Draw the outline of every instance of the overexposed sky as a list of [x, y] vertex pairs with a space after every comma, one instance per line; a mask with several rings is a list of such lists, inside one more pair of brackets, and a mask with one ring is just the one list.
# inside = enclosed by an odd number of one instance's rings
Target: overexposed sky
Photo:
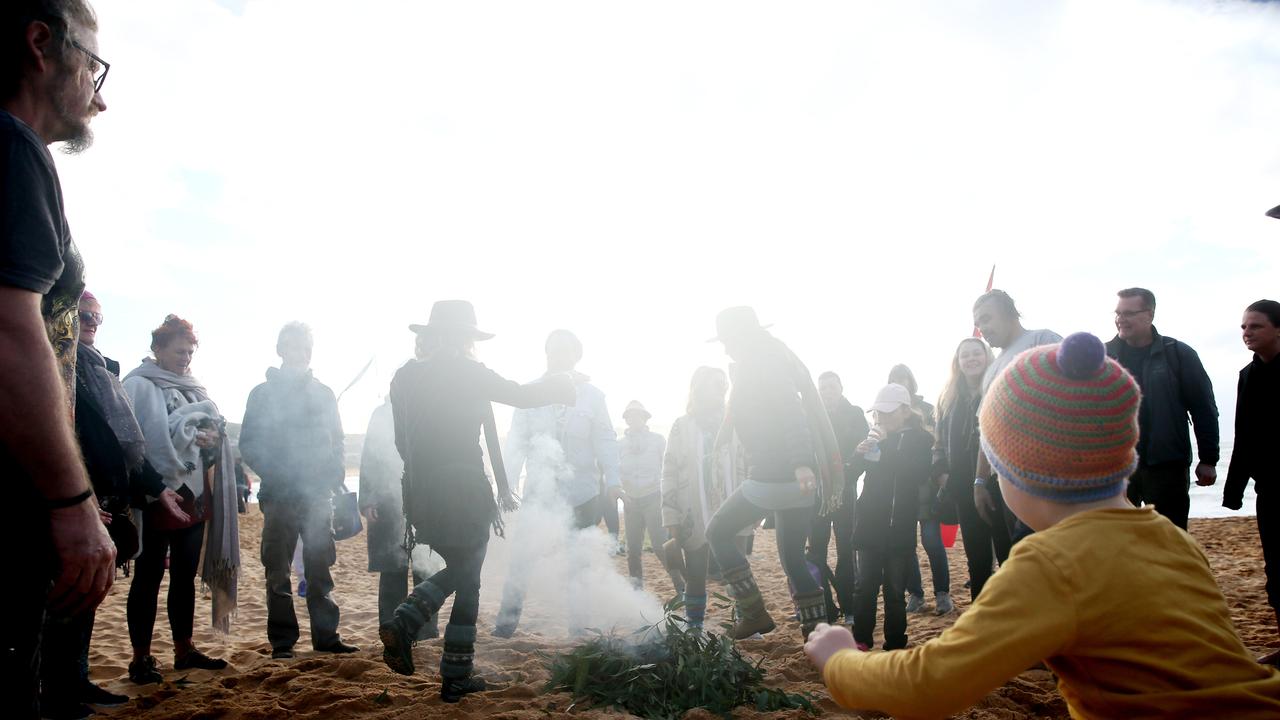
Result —
[[627, 400], [641, 399], [663, 429], [681, 412], [693, 368], [727, 361], [710, 338], [718, 309], [748, 303], [817, 371], [840, 371], [852, 401], [866, 406], [897, 361], [912, 366], [927, 397], [940, 390], [955, 343], [971, 331], [970, 307], [996, 263], [996, 284], [1016, 297], [1028, 326], [1111, 335], [1115, 289], [1141, 284], [1159, 296], [1158, 327], [1198, 348], [1214, 381], [1229, 436], [1237, 370], [1249, 360], [1237, 333], [1242, 308], [1255, 299], [1280, 296], [1280, 223], [1262, 214], [1280, 201], [1280, 7], [1270, 3], [1119, 0], [1104, 2], [453, 2], [277, 0], [98, 0], [101, 54], [111, 65], [94, 148], [79, 157], [58, 156], [70, 221], [107, 318], [98, 345], [129, 368], [147, 352], [148, 332], [170, 311], [194, 321], [202, 342], [192, 368], [232, 420], [274, 357], [275, 334], [285, 321], [303, 319], [316, 331], [315, 374], [338, 392], [372, 356], [374, 368], [341, 402], [345, 426], [358, 433], [413, 345], [407, 324], [425, 321], [433, 300], [460, 297], [475, 302], [482, 326], [499, 336], [480, 347], [481, 360], [511, 379], [530, 380], [543, 370], [542, 340], [554, 327], [572, 328], [586, 344], [582, 369], [607, 393], [616, 420]]

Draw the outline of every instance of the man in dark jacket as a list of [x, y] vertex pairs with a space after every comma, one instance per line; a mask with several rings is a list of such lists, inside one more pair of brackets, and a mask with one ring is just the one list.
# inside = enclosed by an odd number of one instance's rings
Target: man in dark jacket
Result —
[[1136, 505], [1153, 504], [1155, 509], [1183, 530], [1187, 528], [1189, 509], [1190, 467], [1193, 458], [1187, 416], [1194, 425], [1199, 459], [1195, 472], [1198, 486], [1214, 485], [1219, 454], [1218, 414], [1211, 383], [1196, 352], [1183, 342], [1159, 334], [1153, 324], [1156, 302], [1152, 292], [1142, 288], [1130, 288], [1117, 292], [1119, 299], [1115, 313], [1117, 336], [1106, 345], [1108, 355], [1120, 362], [1137, 381], [1142, 391], [1142, 402], [1139, 415], [1140, 437], [1137, 449], [1140, 464], [1129, 481], [1128, 498]]
[[[832, 425], [845, 465], [846, 482], [841, 506], [836, 512], [826, 516], [815, 514], [814, 525], [809, 541], [807, 559], [831, 578], [840, 612], [848, 624], [852, 623], [854, 596], [857, 571], [856, 556], [852, 547], [857, 483], [861, 471], [854, 471], [852, 463], [857, 445], [867, 436], [870, 428], [863, 408], [854, 405], [845, 397], [841, 379], [835, 372], [827, 371], [818, 377], [818, 389]], [[834, 529], [837, 560], [835, 572], [831, 573], [827, 565], [828, 547]], [[833, 622], [836, 608], [831, 598], [827, 597], [828, 620]]]
[[273, 649], [272, 658], [291, 658], [299, 633], [292, 597], [290, 566], [296, 543], [301, 535], [312, 643], [315, 650], [338, 653], [355, 652], [356, 648], [341, 641], [338, 633], [339, 609], [331, 596], [333, 583], [329, 568], [337, 561], [332, 525], [332, 495], [341, 488], [345, 476], [344, 437], [334, 392], [313, 378], [309, 369], [313, 344], [311, 330], [303, 323], [289, 323], [279, 333], [277, 352], [282, 360], [280, 369], [267, 369], [267, 382], [256, 387], [248, 398], [239, 444], [243, 459], [260, 478], [258, 498], [264, 517], [261, 552], [267, 583], [268, 636]]
[[[1280, 434], [1280, 359], [1280, 301], [1262, 300], [1250, 305], [1244, 314], [1242, 325], [1243, 340], [1247, 348], [1255, 354], [1252, 361], [1240, 371], [1235, 422], [1235, 440], [1224, 491], [1223, 506], [1235, 510], [1242, 509], [1244, 492], [1250, 478], [1254, 479], [1256, 496], [1256, 520], [1263, 551], [1268, 601], [1276, 615], [1277, 627], [1280, 632], [1280, 463], [1275, 459], [1274, 446]], [[1280, 664], [1280, 651], [1275, 651], [1259, 661], [1270, 664]]]

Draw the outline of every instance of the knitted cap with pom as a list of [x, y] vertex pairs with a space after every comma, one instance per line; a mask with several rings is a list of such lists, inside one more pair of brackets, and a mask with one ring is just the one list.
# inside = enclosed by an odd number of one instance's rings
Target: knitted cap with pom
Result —
[[993, 468], [1001, 477], [1031, 495], [1060, 503], [1085, 503], [1111, 498], [1124, 490], [1124, 482], [1136, 468], [1137, 418], [1141, 395], [1135, 380], [1115, 361], [1107, 357], [1102, 341], [1089, 333], [1074, 333], [1059, 344], [1036, 347], [1021, 354], [991, 383], [980, 410], [981, 444]]

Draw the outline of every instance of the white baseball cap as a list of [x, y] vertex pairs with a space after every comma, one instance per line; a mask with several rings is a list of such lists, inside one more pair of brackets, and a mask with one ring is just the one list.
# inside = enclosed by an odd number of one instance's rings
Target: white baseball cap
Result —
[[888, 412], [895, 411], [903, 405], [910, 406], [912, 402], [911, 394], [906, 387], [900, 384], [892, 383], [887, 385], [879, 391], [874, 402], [871, 406], [871, 411]]

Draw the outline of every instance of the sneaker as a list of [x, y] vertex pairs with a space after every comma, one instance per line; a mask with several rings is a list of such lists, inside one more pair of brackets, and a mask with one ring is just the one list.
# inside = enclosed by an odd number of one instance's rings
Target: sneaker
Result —
[[78, 699], [85, 704], [106, 707], [114, 707], [126, 704], [130, 698], [122, 694], [113, 693], [91, 682], [86, 681], [81, 688]]
[[908, 613], [917, 613], [923, 611], [925, 603], [923, 596], [909, 594], [905, 610]]
[[465, 695], [477, 692], [484, 692], [487, 688], [487, 684], [483, 678], [473, 676], [461, 679], [443, 678], [441, 688], [441, 699], [448, 703], [455, 703], [462, 699]]
[[291, 659], [295, 657], [293, 648], [289, 647], [290, 648], [281, 648], [273, 649], [271, 655], [272, 659]]
[[305, 579], [300, 579], [298, 585], [296, 593], [299, 598], [306, 598], [307, 592], [307, 583]]
[[936, 594], [935, 603], [935, 615], [944, 615], [955, 611], [955, 605], [948, 592], [940, 592]]
[[224, 659], [213, 658], [208, 656], [197, 650], [193, 650], [181, 658], [175, 658], [174, 670], [202, 669], [209, 670], [221, 670], [227, 668], [227, 663]]
[[402, 675], [413, 675], [415, 668], [412, 652], [414, 641], [412, 636], [403, 625], [399, 616], [379, 626], [379, 636], [384, 646], [383, 653], [383, 658], [388, 667], [395, 672]]
[[60, 701], [41, 699], [40, 716], [46, 720], [82, 720], [95, 714], [94, 709], [88, 705], [74, 700]]
[[131, 681], [136, 684], [148, 684], [159, 683], [163, 681], [163, 677], [159, 672], [157, 668], [158, 664], [154, 656], [149, 655], [140, 660], [131, 662], [128, 667], [128, 675]]

